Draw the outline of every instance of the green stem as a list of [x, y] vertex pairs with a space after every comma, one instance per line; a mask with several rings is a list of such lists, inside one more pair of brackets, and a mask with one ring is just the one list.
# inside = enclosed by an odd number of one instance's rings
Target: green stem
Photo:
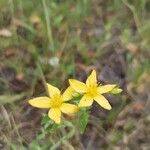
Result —
[[42, 70], [41, 66], [39, 62], [36, 63], [37, 69], [38, 70], [43, 83], [46, 90], [47, 95], [49, 95], [48, 88], [47, 90], [46, 80]]
[[69, 133], [61, 138], [58, 142], [54, 143], [56, 144], [54, 145], [49, 149], [51, 150], [55, 150], [62, 144], [60, 143], [64, 143], [72, 137], [73, 137], [73, 136], [75, 133], [75, 129], [73, 125], [71, 125], [73, 124], [67, 121], [65, 121], [66, 128], [67, 127], [71, 128], [70, 129]]
[[137, 29], [141, 37], [143, 38], [142, 34], [140, 29], [141, 25], [139, 18], [137, 14], [134, 6], [130, 4], [127, 0], [122, 0], [123, 3], [129, 8], [133, 15], [135, 23], [137, 27]]
[[42, 0], [44, 11], [46, 23], [47, 33], [48, 39], [51, 47], [51, 51], [54, 51], [54, 44], [53, 39], [51, 26], [50, 22], [50, 18], [47, 5], [46, 2], [46, 0]]

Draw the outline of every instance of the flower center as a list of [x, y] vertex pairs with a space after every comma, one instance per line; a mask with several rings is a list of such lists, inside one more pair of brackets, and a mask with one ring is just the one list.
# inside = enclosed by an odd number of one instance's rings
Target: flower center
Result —
[[63, 100], [61, 96], [59, 95], [54, 95], [54, 96], [51, 100], [51, 107], [54, 108], [59, 108], [63, 102]]
[[91, 97], [94, 97], [98, 94], [97, 87], [96, 85], [92, 85], [88, 86], [87, 94]]

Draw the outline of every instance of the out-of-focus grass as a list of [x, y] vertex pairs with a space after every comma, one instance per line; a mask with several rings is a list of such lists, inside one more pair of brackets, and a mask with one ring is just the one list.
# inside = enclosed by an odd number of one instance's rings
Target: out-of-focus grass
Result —
[[[31, 113], [29, 108], [27, 108], [26, 100], [34, 95], [39, 95], [45, 91], [44, 88], [45, 80], [54, 84], [60, 87], [67, 87], [66, 79], [75, 76], [84, 80], [84, 74], [90, 70], [94, 65], [99, 71], [103, 68], [100, 60], [104, 57], [106, 52], [113, 51], [116, 53], [125, 53], [127, 60], [126, 70], [127, 74], [126, 78], [128, 81], [127, 88], [130, 89], [129, 92], [135, 99], [135, 95], [134, 91], [139, 84], [138, 82], [144, 73], [149, 73], [150, 64], [149, 59], [150, 55], [149, 51], [150, 35], [150, 24], [148, 11], [150, 6], [148, 0], [131, 1], [127, 0], [118, 1], [118, 0], [109, 1], [89, 0], [61, 0], [54, 0], [50, 1], [46, 0], [34, 0], [30, 1], [16, 0], [0, 0], [0, 7], [0, 68], [1, 72], [0, 77], [0, 102], [3, 116], [0, 119], [0, 142], [3, 141], [14, 149], [18, 149], [17, 143], [19, 143], [22, 149], [30, 143], [31, 149], [47, 149], [66, 134], [64, 129], [54, 135], [49, 135], [48, 132], [39, 140], [41, 134], [37, 134], [35, 131], [28, 135], [32, 138], [27, 142], [19, 133], [22, 125], [26, 125], [26, 114], [19, 115], [25, 108]], [[106, 120], [101, 124], [111, 124], [115, 123], [118, 115], [122, 110], [125, 104], [120, 103], [118, 107], [112, 111]], [[115, 131], [110, 128], [110, 135], [111, 139], [108, 148], [116, 144], [123, 135], [119, 130]], [[69, 140], [64, 140], [63, 144], [70, 149], [74, 149]], [[1, 32], [5, 29], [12, 34], [7, 37], [7, 33]], [[75, 132], [76, 140], [80, 137]], [[16, 123], [13, 122], [13, 118], [17, 119]], [[79, 142], [80, 148], [83, 144]], [[37, 126], [37, 131], [39, 131], [39, 126]], [[11, 126], [7, 125], [9, 121]], [[34, 125], [36, 121], [32, 121]], [[37, 139], [33, 137], [37, 135]], [[62, 144], [58, 143], [58, 147]], [[122, 97], [122, 100], [127, 98]], [[8, 131], [13, 130], [12, 133]], [[16, 136], [14, 141], [14, 135]]]

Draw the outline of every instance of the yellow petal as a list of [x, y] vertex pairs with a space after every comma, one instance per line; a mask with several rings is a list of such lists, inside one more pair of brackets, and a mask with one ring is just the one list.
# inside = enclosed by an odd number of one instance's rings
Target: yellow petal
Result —
[[114, 84], [110, 85], [112, 84], [109, 85], [99, 86], [98, 89], [99, 94], [103, 94], [109, 92], [114, 88], [117, 86]]
[[51, 104], [50, 106], [50, 98], [46, 97], [38, 97], [36, 98], [31, 99], [27, 102], [30, 102], [28, 103], [34, 107], [41, 108], [50, 108]]
[[61, 121], [61, 113], [60, 109], [56, 108], [51, 108], [48, 113], [48, 115], [55, 123], [59, 124]]
[[94, 98], [94, 100], [102, 107], [108, 110], [111, 110], [111, 106], [108, 101], [104, 96], [100, 95]]
[[93, 70], [90, 75], [87, 79], [86, 81], [86, 85], [90, 86], [91, 85], [97, 85], [96, 72], [97, 71]]
[[86, 95], [84, 95], [81, 99], [79, 103], [79, 107], [88, 107], [92, 105], [93, 101], [94, 100], [90, 97]]
[[64, 92], [62, 96], [63, 96], [63, 100], [66, 101], [67, 101], [73, 98], [73, 93], [74, 95], [75, 91], [70, 85]]
[[60, 90], [56, 87], [52, 85], [47, 83], [48, 92], [50, 97], [53, 97], [55, 95], [60, 95]]
[[70, 86], [76, 91], [79, 93], [85, 93], [87, 91], [87, 87], [85, 83], [84, 85], [84, 83], [74, 79], [69, 79]]
[[78, 106], [71, 104], [67, 103], [63, 103], [61, 107], [61, 110], [63, 113], [70, 114], [76, 113], [79, 109]]

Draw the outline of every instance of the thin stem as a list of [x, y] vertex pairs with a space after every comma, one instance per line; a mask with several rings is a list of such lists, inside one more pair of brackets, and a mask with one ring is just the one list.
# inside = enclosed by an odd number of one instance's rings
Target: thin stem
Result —
[[14, 20], [14, 5], [13, 0], [9, 0], [8, 2], [10, 6], [11, 15]]
[[64, 143], [72, 137], [73, 137], [73, 136], [75, 133], [75, 129], [72, 123], [71, 123], [67, 121], [65, 121], [66, 128], [67, 127], [71, 128], [69, 129], [71, 130], [67, 133], [69, 134], [64, 135], [60, 140], [55, 143], [55, 145], [53, 145], [50, 149], [50, 150], [54, 150], [58, 148], [62, 143]]
[[37, 69], [39, 72], [41, 78], [44, 86], [46, 90], [47, 95], [49, 95], [48, 88], [47, 90], [46, 80], [42, 70], [41, 66], [39, 62], [36, 63]]
[[54, 45], [52, 33], [50, 21], [50, 18], [47, 5], [46, 4], [46, 0], [42, 0], [44, 11], [46, 23], [47, 33], [48, 39], [51, 47], [51, 51], [54, 51]]
[[137, 29], [141, 37], [143, 38], [142, 34], [140, 29], [141, 25], [140, 21], [136, 12], [135, 11], [135, 7], [129, 3], [128, 2], [127, 0], [122, 0], [123, 3], [129, 8], [133, 15], [135, 23], [137, 27]]

